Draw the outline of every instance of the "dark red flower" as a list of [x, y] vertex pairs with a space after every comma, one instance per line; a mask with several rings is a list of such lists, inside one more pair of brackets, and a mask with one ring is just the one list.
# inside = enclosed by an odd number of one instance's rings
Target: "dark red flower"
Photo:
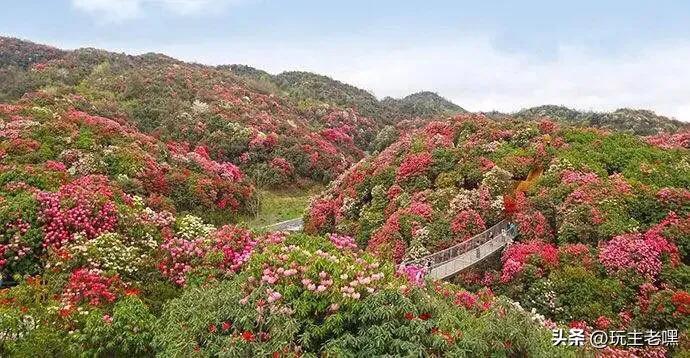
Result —
[[217, 326], [214, 324], [210, 324], [208, 329], [209, 329], [210, 334], [211, 333], [215, 333], [217, 330]]
[[227, 331], [232, 327], [232, 323], [228, 321], [224, 322], [223, 322], [221, 327], [223, 331]]
[[414, 319], [414, 315], [410, 312], [406, 312], [404, 315], [404, 317], [406, 320], [410, 320]]
[[420, 319], [425, 321], [431, 318], [431, 314], [427, 313], [424, 313], [419, 316]]

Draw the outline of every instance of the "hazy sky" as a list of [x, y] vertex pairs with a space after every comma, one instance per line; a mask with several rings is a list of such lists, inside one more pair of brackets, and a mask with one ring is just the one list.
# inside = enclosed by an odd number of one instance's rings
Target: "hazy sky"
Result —
[[24, 0], [7, 2], [0, 14], [0, 33], [65, 48], [94, 47], [131, 53], [161, 52], [180, 59], [210, 64], [244, 63], [275, 73], [287, 70], [304, 70], [318, 72], [371, 91], [378, 96], [402, 96], [421, 90], [432, 90], [470, 110], [491, 110], [512, 111], [539, 104], [562, 104], [580, 109], [609, 110], [621, 107], [646, 108], [690, 122], [690, 1], [588, 1], [489, 1], [427, 1], [349, 0], [345, 1], [269, 0], [76, 0], [42, 1]]

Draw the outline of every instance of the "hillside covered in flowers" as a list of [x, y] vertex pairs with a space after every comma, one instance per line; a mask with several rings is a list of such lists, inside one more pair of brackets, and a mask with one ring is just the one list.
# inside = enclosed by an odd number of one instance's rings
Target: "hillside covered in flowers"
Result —
[[[518, 114], [473, 114], [432, 92], [421, 92], [399, 99], [378, 99], [368, 92], [324, 76], [296, 71], [274, 75], [246, 66], [209, 66], [182, 62], [158, 53], [133, 56], [94, 49], [63, 50], [0, 36], [0, 356], [204, 357], [209, 356], [462, 356], [525, 357], [628, 356], [656, 357], [687, 354], [690, 305], [690, 135], [687, 125], [644, 111], [621, 110], [608, 114], [586, 114], [548, 105]], [[515, 224], [520, 235], [500, 254], [446, 282], [424, 280], [424, 268], [400, 264], [461, 243], [505, 218]], [[560, 327], [620, 330], [679, 329], [681, 346], [599, 351], [551, 345], [552, 329]], [[261, 208], [261, 190], [320, 188], [328, 183], [325, 191], [289, 213], [304, 211], [304, 233], [270, 232], [247, 223]]]
[[[179, 216], [147, 207], [139, 197], [127, 197], [101, 179], [89, 178], [62, 188], [59, 194], [40, 194], [38, 198], [71, 195], [87, 205], [108, 204], [106, 220], [97, 220], [71, 210], [66, 214], [89, 227], [74, 234], [74, 220], [67, 227], [48, 222], [37, 229], [19, 222], [11, 235], [19, 242], [31, 234], [42, 249], [16, 252], [38, 268], [13, 287], [0, 290], [0, 352], [4, 356], [143, 356], [259, 356], [288, 357], [305, 355], [366, 356], [394, 355], [455, 356], [489, 355], [574, 356], [574, 351], [550, 345], [550, 332], [540, 325], [542, 317], [530, 314], [508, 299], [495, 296], [489, 288], [474, 294], [448, 282], [423, 285], [389, 263], [359, 249], [351, 238], [337, 235], [317, 236], [277, 233], [257, 235], [237, 225], [213, 226], [192, 215]], [[3, 262], [3, 267], [18, 270], [16, 262]], [[53, 205], [48, 216], [61, 211]]]
[[300, 109], [290, 100], [254, 87], [226, 69], [185, 63], [159, 54], [132, 56], [93, 49], [62, 51], [14, 39], [2, 38], [0, 44], [0, 99], [13, 102], [26, 94], [38, 92], [49, 95], [78, 96], [89, 102], [90, 114], [110, 118], [121, 118], [139, 130], [164, 142], [175, 141], [191, 147], [202, 147], [213, 160], [232, 163], [242, 169], [258, 184], [266, 186], [279, 185], [305, 179], [322, 182], [329, 181], [362, 157], [378, 127], [375, 121], [361, 115], [354, 108], [336, 107]]
[[332, 184], [324, 194], [313, 200], [305, 217], [306, 231], [314, 233], [334, 232], [354, 237], [360, 247], [396, 262], [417, 258], [464, 241], [506, 217], [518, 226], [519, 237], [494, 262], [464, 273], [456, 280], [464, 287], [478, 289], [490, 288], [545, 316], [550, 327], [561, 325], [589, 329], [649, 329], [678, 328], [686, 338], [690, 321], [688, 307], [690, 300], [688, 273], [690, 233], [690, 148], [667, 135], [664, 143], [658, 138], [562, 126], [550, 121], [530, 122], [506, 119], [494, 121], [480, 115], [463, 115], [446, 120], [431, 122], [421, 129], [404, 136], [379, 154], [360, 162]]

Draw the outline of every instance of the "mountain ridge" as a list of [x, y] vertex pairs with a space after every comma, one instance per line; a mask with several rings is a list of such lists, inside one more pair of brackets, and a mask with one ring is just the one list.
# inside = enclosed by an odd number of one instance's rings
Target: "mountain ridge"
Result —
[[[215, 70], [232, 74], [236, 80], [244, 82], [254, 90], [287, 98], [303, 109], [322, 105], [356, 109], [361, 115], [372, 118], [385, 124], [394, 124], [402, 120], [418, 118], [433, 118], [469, 112], [464, 108], [432, 91], [420, 91], [400, 98], [384, 97], [379, 100], [376, 96], [365, 90], [322, 74], [296, 70], [284, 71], [274, 75], [266, 71], [247, 65], [237, 64], [212, 66], [178, 60], [164, 54], [151, 52], [138, 55], [132, 55], [88, 47], [71, 50], [65, 50], [20, 39], [0, 36], [0, 78], [4, 79], [9, 90], [0, 87], [0, 99], [18, 98], [24, 90], [31, 88], [30, 84], [22, 83], [31, 66], [62, 58], [71, 58], [81, 61], [102, 61], [114, 58], [125, 59], [133, 65], [182, 65], [198, 69]], [[606, 129], [631, 132], [642, 135], [652, 135], [664, 132], [675, 132], [690, 127], [687, 122], [661, 115], [646, 109], [621, 108], [614, 111], [583, 111], [560, 105], [541, 105], [506, 113], [498, 112], [478, 112], [494, 118], [512, 115], [518, 118], [531, 120], [546, 117], [568, 124], [591, 126]]]

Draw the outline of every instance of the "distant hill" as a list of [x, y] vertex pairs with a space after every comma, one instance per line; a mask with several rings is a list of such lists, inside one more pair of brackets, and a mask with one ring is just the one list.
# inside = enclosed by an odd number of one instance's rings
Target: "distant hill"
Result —
[[338, 106], [355, 108], [363, 115], [371, 117], [378, 117], [382, 115], [384, 110], [376, 97], [370, 93], [362, 89], [340, 82], [329, 77], [308, 72], [294, 71], [280, 73], [275, 77], [280, 88], [287, 90], [290, 97], [299, 102], [304, 101], [313, 100]]
[[401, 113], [415, 117], [427, 117], [444, 116], [467, 112], [465, 109], [433, 92], [425, 91], [409, 95], [401, 99], [396, 99], [389, 97], [383, 98], [382, 103], [390, 108], [394, 108], [396, 112]]
[[244, 65], [221, 66], [230, 69], [235, 75], [248, 81], [252, 85], [259, 89], [268, 90], [279, 91], [295, 102], [302, 108], [317, 106], [325, 104], [356, 109], [359, 113], [367, 117], [382, 118], [386, 116], [386, 109], [375, 96], [366, 91], [322, 75], [300, 71], [294, 71], [284, 72], [277, 75], [272, 75], [264, 71]]
[[247, 80], [249, 84], [259, 89], [271, 92], [279, 92], [296, 102], [300, 108], [307, 108], [324, 104], [356, 109], [361, 115], [373, 118], [387, 124], [396, 123], [402, 120], [420, 117], [429, 118], [467, 112], [464, 109], [433, 92], [426, 91], [412, 94], [401, 99], [387, 97], [380, 101], [372, 94], [367, 91], [322, 75], [300, 71], [291, 71], [273, 75], [261, 70], [245, 65], [220, 66], [228, 68], [237, 76]]
[[636, 109], [622, 108], [612, 112], [608, 112], [578, 111], [564, 106], [550, 105], [545, 105], [520, 110], [513, 115], [517, 118], [526, 119], [535, 119], [545, 117], [558, 121], [574, 125], [595, 127], [615, 131], [620, 131], [633, 133], [639, 135], [652, 135], [665, 132], [676, 132], [682, 129], [688, 129], [690, 125], [677, 120], [656, 114], [652, 111]]
[[[90, 99], [99, 115], [129, 118], [140, 130], [167, 138], [217, 146], [222, 127], [209, 111], [202, 115], [191, 110], [195, 102], [202, 107], [208, 103], [212, 110], [236, 123], [244, 123], [259, 133], [276, 125], [271, 131], [287, 133], [296, 129], [302, 133], [320, 133], [345, 152], [348, 160], [357, 160], [362, 151], [380, 150], [401, 132], [418, 127], [429, 121], [467, 112], [460, 106], [431, 91], [418, 92], [399, 99], [387, 97], [381, 100], [367, 91], [322, 75], [300, 71], [290, 71], [275, 75], [247, 65], [208, 66], [180, 61], [162, 54], [149, 53], [137, 56], [90, 48], [67, 51], [22, 40], [0, 37], [0, 101], [12, 101], [37, 90], [47, 90], [53, 93], [76, 93]], [[548, 117], [560, 122], [581, 126], [589, 126], [644, 135], [678, 131], [688, 128], [688, 124], [643, 110], [621, 109], [610, 113], [577, 111], [566, 107], [547, 105], [522, 110], [514, 114], [515, 118], [532, 120]], [[241, 154], [243, 148], [233, 146], [224, 150], [221, 159], [239, 162], [232, 156]], [[230, 89], [240, 102], [229, 105], [218, 96]], [[200, 116], [209, 121], [204, 128], [192, 122]], [[498, 112], [483, 113], [490, 118], [501, 118], [508, 115]], [[336, 165], [338, 154], [330, 150], [334, 166], [342, 170], [342, 165]], [[254, 159], [261, 163], [270, 158], [264, 154]], [[310, 171], [303, 167], [303, 174]]]

